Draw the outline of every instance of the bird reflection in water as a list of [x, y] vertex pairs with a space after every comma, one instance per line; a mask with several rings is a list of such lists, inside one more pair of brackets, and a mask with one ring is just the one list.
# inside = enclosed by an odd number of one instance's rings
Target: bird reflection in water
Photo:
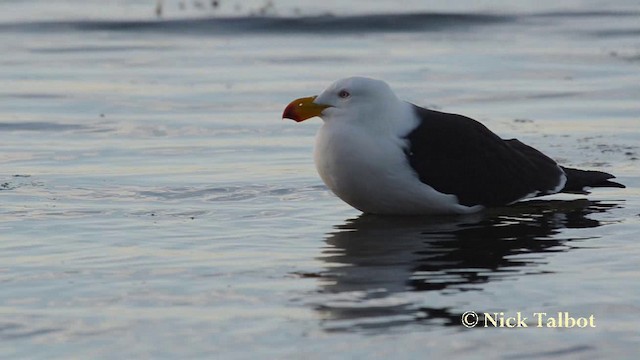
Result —
[[544, 266], [547, 253], [570, 251], [572, 242], [586, 238], [568, 238], [561, 235], [563, 229], [582, 228], [593, 228], [603, 225], [600, 221], [589, 218], [590, 214], [606, 212], [618, 204], [579, 199], [570, 201], [556, 200], [547, 201], [535, 200], [500, 209], [495, 209], [479, 214], [456, 218], [385, 217], [365, 215], [347, 221], [328, 234], [326, 241], [327, 245], [320, 259], [326, 264], [326, 269], [316, 276], [322, 278], [319, 293], [314, 305], [323, 320], [324, 328], [329, 331], [347, 331], [361, 329], [373, 329], [419, 322], [442, 325], [460, 325], [460, 316], [463, 311], [449, 307], [424, 307], [424, 303], [429, 301], [424, 292], [437, 292], [442, 295], [470, 291], [482, 291], [483, 284], [507, 278], [549, 272]]

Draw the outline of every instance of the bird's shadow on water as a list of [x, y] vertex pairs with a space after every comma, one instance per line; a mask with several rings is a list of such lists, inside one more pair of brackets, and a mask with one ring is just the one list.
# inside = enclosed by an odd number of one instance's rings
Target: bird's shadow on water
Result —
[[[345, 331], [372, 330], [416, 323], [459, 326], [461, 313], [452, 307], [424, 307], [430, 291], [443, 295], [472, 291], [483, 291], [484, 284], [509, 278], [552, 272], [545, 269], [547, 254], [570, 251], [577, 241], [587, 239], [562, 236], [563, 229], [594, 228], [603, 225], [600, 221], [590, 218], [589, 214], [602, 213], [620, 205], [582, 199], [573, 201], [553, 200], [535, 200], [471, 216], [449, 218], [445, 217], [428, 218], [418, 217], [386, 217], [363, 215], [335, 227], [334, 231], [327, 234], [326, 245], [320, 258], [326, 269], [315, 276], [320, 277], [318, 297], [313, 305], [321, 318], [326, 331]], [[412, 301], [412, 295], [419, 295], [420, 301]]]

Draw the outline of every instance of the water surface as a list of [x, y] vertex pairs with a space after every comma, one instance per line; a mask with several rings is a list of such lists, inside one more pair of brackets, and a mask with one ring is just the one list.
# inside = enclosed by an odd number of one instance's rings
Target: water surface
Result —
[[[9, 358], [253, 358], [257, 353], [269, 358], [422, 358], [426, 357], [509, 358], [630, 358], [637, 353], [640, 292], [637, 285], [640, 229], [640, 87], [640, 7], [632, 1], [520, 2], [506, 6], [497, 1], [469, 7], [441, 2], [408, 2], [404, 10], [383, 3], [315, 4], [281, 1], [260, 15], [265, 3], [251, 2], [240, 8], [222, 1], [219, 9], [199, 9], [192, 3], [165, 2], [161, 18], [155, 15], [153, 2], [48, 2], [32, 0], [0, 4], [0, 144], [0, 354]], [[357, 74], [386, 79], [401, 97], [416, 104], [475, 117], [505, 138], [517, 137], [568, 166], [599, 169], [616, 174], [627, 189], [600, 189], [589, 196], [560, 195], [463, 218], [388, 218], [362, 215], [329, 193], [316, 174], [312, 161], [313, 137], [321, 121], [296, 124], [279, 119], [289, 100], [317, 93], [335, 79]], [[469, 312], [569, 312], [578, 316], [596, 316], [596, 329], [468, 329], [460, 324], [461, 314]]]

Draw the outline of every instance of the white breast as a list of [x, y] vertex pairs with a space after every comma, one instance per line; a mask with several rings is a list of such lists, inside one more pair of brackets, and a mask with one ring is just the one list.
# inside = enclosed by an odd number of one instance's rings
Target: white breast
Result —
[[328, 119], [318, 132], [316, 140], [315, 161], [318, 172], [326, 185], [340, 198], [352, 206], [366, 213], [389, 214], [471, 213], [483, 209], [479, 206], [469, 207], [458, 204], [457, 199], [454, 195], [443, 194], [422, 183], [411, 167], [404, 152], [408, 145], [407, 140], [403, 138], [419, 121], [410, 108], [404, 108], [404, 121], [394, 121], [395, 126], [383, 131], [378, 128], [372, 129], [364, 128], [357, 123], [339, 119]]

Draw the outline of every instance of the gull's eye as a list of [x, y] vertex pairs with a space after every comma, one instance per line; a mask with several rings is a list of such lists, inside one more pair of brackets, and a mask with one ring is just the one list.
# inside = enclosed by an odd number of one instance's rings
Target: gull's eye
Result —
[[345, 90], [341, 90], [338, 94], [339, 97], [345, 99], [350, 97], [350, 93], [349, 92]]

